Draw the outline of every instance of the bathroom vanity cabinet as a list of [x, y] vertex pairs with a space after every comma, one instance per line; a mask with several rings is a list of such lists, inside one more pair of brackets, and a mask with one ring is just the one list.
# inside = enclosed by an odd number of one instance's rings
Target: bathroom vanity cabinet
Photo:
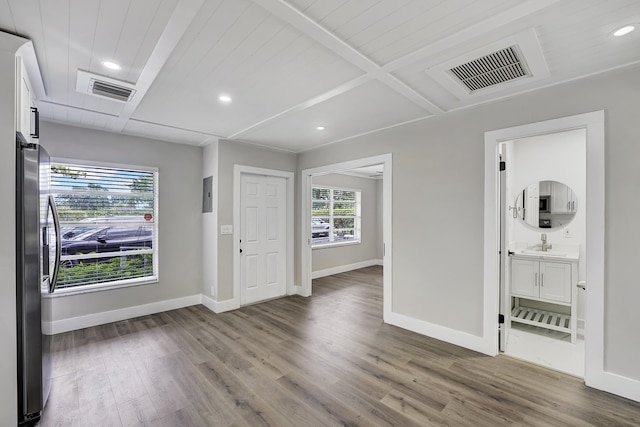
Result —
[[[541, 255], [516, 254], [511, 256], [511, 284], [510, 293], [513, 300], [510, 321], [517, 322], [571, 334], [571, 341], [575, 343], [577, 327], [577, 293], [576, 289], [578, 260]], [[524, 300], [544, 302], [553, 309], [545, 310], [529, 307]]]

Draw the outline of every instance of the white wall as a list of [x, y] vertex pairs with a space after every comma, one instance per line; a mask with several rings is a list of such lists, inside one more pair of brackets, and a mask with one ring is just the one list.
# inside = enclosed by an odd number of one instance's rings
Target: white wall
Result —
[[41, 143], [49, 152], [52, 157], [141, 166], [157, 167], [159, 171], [158, 249], [159, 253], [158, 269], [159, 283], [54, 298], [52, 307], [54, 322], [65, 319], [202, 294], [202, 258], [197, 254], [202, 245], [202, 217], [201, 213], [202, 199], [202, 148], [79, 128], [44, 121], [41, 125]]
[[361, 190], [361, 243], [344, 246], [317, 247], [312, 250], [312, 271], [317, 272], [369, 261], [382, 260], [378, 255], [378, 248], [379, 242], [382, 238], [382, 232], [381, 223], [378, 218], [382, 216], [381, 206], [378, 202], [378, 189], [377, 180], [340, 174], [329, 174], [312, 177], [312, 184], [333, 187], [356, 189]]
[[[507, 187], [506, 202], [511, 206], [515, 206], [516, 200], [526, 186], [539, 181], [557, 181], [566, 184], [573, 190], [577, 197], [577, 211], [575, 217], [568, 226], [552, 230], [533, 231], [511, 216], [507, 215], [510, 232], [509, 236], [510, 240], [534, 242], [540, 241], [540, 233], [547, 233], [549, 243], [564, 243], [583, 244], [585, 240], [585, 219], [586, 175], [586, 130], [574, 130], [555, 134], [532, 137], [506, 143], [509, 147], [507, 161]], [[572, 237], [568, 238], [563, 237], [564, 231], [568, 227], [571, 231]], [[584, 257], [583, 247], [580, 258]]]
[[[265, 149], [254, 145], [228, 140], [220, 140], [218, 147], [218, 225], [233, 225], [233, 192], [234, 164], [292, 172], [296, 171], [296, 154], [277, 150]], [[233, 235], [218, 235], [218, 276], [216, 301], [220, 302], [234, 298], [233, 291]]]
[[16, 259], [15, 190], [16, 186], [15, 177], [16, 150], [15, 139], [15, 54], [19, 46], [26, 41], [10, 35], [0, 32], [0, 91], [0, 160], [0, 197], [2, 204], [0, 211], [0, 267], [0, 338], [2, 342], [2, 351], [0, 351], [0, 426], [15, 426], [17, 419], [17, 358], [16, 325]]
[[217, 232], [218, 200], [218, 142], [217, 140], [203, 148], [203, 158], [202, 160], [203, 178], [209, 177], [213, 177], [213, 212], [202, 213], [202, 249], [203, 287], [202, 293], [216, 300], [217, 280], [217, 254], [218, 236]]
[[606, 110], [606, 232], [605, 370], [640, 381], [640, 366], [637, 362], [640, 346], [635, 327], [640, 323], [640, 310], [636, 309], [640, 296], [640, 288], [637, 284], [637, 243], [640, 239], [640, 227], [636, 226], [636, 212], [640, 211], [640, 198], [631, 196], [640, 186], [640, 169], [636, 166], [640, 153], [637, 96], [640, 91], [640, 66], [636, 65], [473, 108], [462, 110], [302, 153], [298, 158], [298, 171], [334, 163], [337, 158], [344, 161], [393, 152], [393, 238], [393, 311], [417, 320], [478, 336], [482, 335], [483, 305], [483, 234], [484, 132], [597, 110]]

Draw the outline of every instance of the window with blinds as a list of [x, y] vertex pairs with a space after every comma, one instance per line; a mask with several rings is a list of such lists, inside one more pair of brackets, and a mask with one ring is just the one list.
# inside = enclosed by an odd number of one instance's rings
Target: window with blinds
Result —
[[361, 191], [357, 190], [314, 186], [312, 190], [312, 246], [328, 245], [349, 242], [360, 242], [361, 222]]
[[52, 162], [50, 190], [56, 203], [60, 217], [62, 254], [57, 289], [127, 284], [157, 279], [157, 171], [139, 170]]

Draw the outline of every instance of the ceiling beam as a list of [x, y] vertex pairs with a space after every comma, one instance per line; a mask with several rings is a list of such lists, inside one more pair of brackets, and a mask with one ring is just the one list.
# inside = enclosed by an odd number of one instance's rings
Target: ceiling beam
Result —
[[126, 104], [121, 113], [117, 118], [112, 119], [109, 125], [112, 131], [122, 132], [149, 89], [166, 63], [169, 57], [189, 27], [204, 3], [204, 0], [180, 0], [176, 6], [165, 28], [144, 67], [136, 84], [136, 95]]
[[313, 98], [296, 105], [258, 122], [229, 136], [228, 139], [235, 139], [240, 137], [243, 135], [267, 126], [273, 121], [279, 118], [311, 107], [332, 98], [349, 91], [372, 80], [371, 76], [364, 74], [358, 77], [340, 85], [333, 89]]
[[393, 90], [402, 95], [432, 114], [443, 113], [442, 109], [395, 77], [359, 51], [351, 46], [283, 0], [252, 0], [257, 4], [333, 52], [368, 74], [372, 77], [379, 80]]

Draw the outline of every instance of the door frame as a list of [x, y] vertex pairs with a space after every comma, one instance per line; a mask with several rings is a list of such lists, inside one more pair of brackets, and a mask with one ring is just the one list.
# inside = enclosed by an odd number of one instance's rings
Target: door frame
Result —
[[587, 222], [585, 251], [587, 295], [585, 319], [585, 385], [626, 397], [633, 398], [633, 391], [636, 386], [633, 381], [605, 370], [604, 337], [605, 271], [605, 137], [604, 110], [592, 112], [497, 130], [485, 133], [485, 195], [484, 218], [484, 308], [483, 333], [488, 354], [497, 354], [498, 344], [498, 333], [497, 322], [499, 310], [499, 231], [499, 188], [498, 145], [503, 142], [516, 139], [577, 129], [587, 129], [586, 199], [586, 210]]
[[240, 287], [241, 287], [240, 278], [241, 277], [240, 270], [241, 266], [240, 257], [240, 245], [239, 241], [241, 233], [241, 177], [243, 174], [250, 175], [257, 175], [284, 178], [286, 179], [286, 213], [287, 217], [286, 238], [286, 295], [291, 295], [295, 293], [294, 278], [294, 172], [292, 172], [234, 164], [234, 169], [233, 192], [233, 249], [234, 253], [233, 260], [233, 278], [234, 300], [237, 301], [237, 307], [242, 306]]
[[304, 224], [311, 224], [312, 214], [311, 210], [312, 178], [314, 176], [353, 169], [366, 166], [384, 164], [383, 185], [383, 320], [387, 321], [392, 308], [392, 258], [393, 254], [392, 225], [392, 175], [392, 153], [364, 158], [301, 170], [302, 181], [301, 188], [302, 192], [301, 203], [300, 231], [301, 263], [301, 286], [297, 292], [303, 296], [310, 296], [312, 292], [312, 260], [311, 227]]

